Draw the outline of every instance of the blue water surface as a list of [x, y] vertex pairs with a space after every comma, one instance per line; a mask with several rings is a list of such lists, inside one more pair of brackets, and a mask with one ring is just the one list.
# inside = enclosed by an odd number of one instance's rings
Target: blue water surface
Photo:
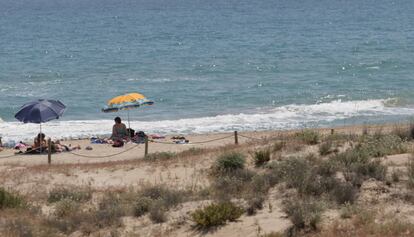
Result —
[[[414, 107], [414, 1], [406, 0], [321, 0], [315, 1], [283, 0], [240, 1], [230, 0], [57, 0], [0, 0], [0, 117], [6, 121], [14, 121], [13, 115], [23, 103], [38, 98], [50, 98], [59, 99], [69, 107], [63, 120], [109, 119], [115, 115], [101, 113], [100, 109], [108, 99], [121, 93], [139, 91], [155, 101], [155, 105], [131, 111], [131, 116], [140, 121], [170, 120], [242, 113], [258, 113], [287, 105], [311, 105], [339, 100], [344, 101], [378, 100], [392, 98], [395, 102], [388, 106]], [[361, 122], [367, 118], [357, 117]]]

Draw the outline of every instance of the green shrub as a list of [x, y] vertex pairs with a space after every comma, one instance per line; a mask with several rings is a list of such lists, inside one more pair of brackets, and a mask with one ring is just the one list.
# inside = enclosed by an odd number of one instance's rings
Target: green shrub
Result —
[[146, 160], [151, 161], [164, 160], [168, 160], [173, 158], [176, 157], [177, 154], [173, 152], [154, 152], [156, 153], [151, 153], [146, 155], [144, 158]]
[[212, 183], [211, 189], [215, 197], [221, 200], [228, 200], [234, 197], [241, 197], [244, 191], [251, 181], [254, 175], [254, 173], [250, 171], [246, 170], [236, 170], [224, 175], [220, 175], [215, 178]]
[[320, 203], [308, 200], [303, 200], [297, 199], [299, 200], [291, 200], [283, 202], [283, 209], [287, 214], [289, 218], [293, 224], [295, 229], [307, 229], [316, 230], [319, 223], [321, 219], [321, 212], [323, 211], [323, 207]]
[[350, 218], [359, 212], [358, 207], [349, 203], [345, 203], [345, 205], [341, 208], [340, 217], [344, 219]]
[[334, 175], [336, 174], [336, 168], [333, 166], [331, 161], [322, 161], [318, 160], [310, 161], [308, 159], [301, 157], [292, 157], [294, 158], [287, 159], [280, 162], [273, 162], [271, 169], [273, 173], [273, 179], [278, 180], [285, 181], [286, 185], [291, 188], [295, 188], [301, 194], [318, 196], [324, 193], [329, 193], [336, 184], [338, 182]]
[[330, 159], [326, 159], [328, 160], [322, 160], [319, 162], [318, 163], [316, 169], [317, 174], [322, 176], [323, 177], [330, 177], [335, 175], [338, 170], [337, 164], [333, 161]]
[[382, 157], [387, 155], [391, 155], [404, 153], [408, 152], [403, 140], [399, 137], [391, 134], [392, 135], [381, 135], [367, 136], [363, 136], [359, 143], [357, 147], [360, 151], [367, 153], [368, 156], [373, 157]]
[[204, 153], [205, 153], [205, 149], [201, 148], [192, 147], [187, 150], [185, 150], [179, 153], [178, 155], [181, 156], [193, 156], [200, 155]]
[[274, 143], [272, 147], [272, 152], [276, 152], [280, 151], [286, 146], [286, 142], [284, 141], [278, 141]]
[[16, 208], [23, 207], [25, 204], [25, 202], [22, 197], [19, 196], [14, 194], [7, 191], [4, 188], [0, 188], [0, 211], [1, 209], [10, 208]]
[[149, 211], [149, 218], [155, 223], [162, 223], [166, 221], [167, 219], [166, 213], [167, 209], [164, 202], [162, 200], [158, 200], [154, 202]]
[[313, 130], [307, 129], [295, 134], [297, 135], [295, 136], [297, 137], [303, 142], [306, 144], [311, 145], [315, 145], [319, 143], [320, 137], [319, 133]]
[[325, 156], [330, 154], [334, 151], [332, 149], [333, 143], [331, 141], [327, 141], [322, 143], [319, 145], [319, 154], [323, 156]]
[[247, 204], [246, 212], [248, 215], [252, 215], [256, 214], [257, 210], [261, 210], [263, 207], [263, 203], [265, 200], [264, 196], [260, 195], [254, 195], [250, 198], [248, 199]]
[[254, 162], [257, 167], [262, 166], [268, 162], [270, 161], [271, 156], [271, 152], [269, 148], [267, 148], [263, 149], [255, 150], [252, 155]]
[[153, 200], [162, 200], [166, 208], [174, 207], [175, 206], [182, 202], [185, 198], [187, 194], [186, 192], [177, 190], [173, 190], [168, 188], [164, 185], [155, 185], [153, 186], [149, 186], [145, 187], [141, 190], [139, 194], [141, 197], [145, 197], [149, 198]]
[[274, 176], [272, 172], [266, 172], [268, 173], [258, 174], [252, 177], [252, 178], [248, 188], [250, 188], [252, 193], [257, 194], [266, 194], [270, 188], [277, 184], [280, 181], [277, 176]]
[[81, 189], [74, 187], [71, 188], [67, 187], [59, 187], [51, 190], [48, 195], [48, 202], [51, 203], [57, 202], [64, 199], [69, 199], [78, 202], [84, 202], [88, 201], [92, 198], [92, 194], [91, 190], [84, 188], [86, 189]]
[[220, 155], [216, 161], [215, 168], [216, 171], [225, 172], [234, 171], [239, 169], [243, 169], [245, 164], [245, 157], [242, 153], [234, 152], [229, 152], [221, 155]]
[[63, 199], [56, 203], [55, 208], [55, 213], [54, 211], [55, 216], [59, 218], [63, 218], [68, 216], [75, 212], [79, 207], [79, 205], [74, 201], [70, 199]]
[[347, 204], [345, 203], [353, 204], [355, 201], [357, 197], [357, 191], [358, 191], [352, 184], [348, 183], [337, 183], [333, 188], [331, 195], [335, 201], [339, 204]]
[[295, 188], [296, 188], [300, 187], [303, 183], [305, 179], [307, 174], [310, 170], [311, 166], [309, 162], [303, 158], [299, 157], [294, 157], [287, 159], [280, 162], [274, 163], [272, 169], [275, 174], [276, 175], [287, 182], [288, 186]]
[[123, 206], [120, 198], [119, 195], [115, 194], [110, 194], [106, 196], [99, 202], [98, 207], [98, 209], [93, 213], [96, 219], [96, 226], [100, 228], [116, 225], [120, 225], [120, 217], [124, 216], [126, 213], [125, 206]]
[[347, 151], [337, 154], [333, 159], [338, 163], [338, 167], [341, 168], [344, 173], [348, 173], [348, 175], [353, 175], [350, 173], [356, 173], [352, 176], [363, 177], [370, 177], [374, 178], [378, 180], [384, 180], [386, 177], [387, 167], [381, 164], [381, 160], [377, 159], [372, 159], [367, 152], [358, 148], [348, 149]]
[[133, 210], [134, 216], [139, 217], [147, 213], [150, 209], [152, 204], [153, 204], [153, 200], [151, 198], [145, 197], [140, 197], [138, 200], [137, 199], [133, 205]]
[[244, 212], [242, 208], [230, 202], [224, 202], [216, 204], [214, 203], [207, 206], [202, 209], [197, 210], [191, 214], [192, 219], [195, 223], [197, 228], [205, 229], [225, 224], [228, 221], [234, 221], [238, 219]]
[[394, 168], [391, 174], [392, 181], [395, 182], [395, 183], [400, 181], [400, 175], [401, 175], [399, 170], [395, 169]]
[[406, 141], [407, 141], [412, 139], [411, 134], [410, 128], [407, 128], [403, 126], [397, 125], [396, 125], [391, 132], [392, 135], [398, 136], [401, 140]]
[[2, 222], [1, 231], [1, 236], [14, 237], [29, 237], [36, 236], [35, 233], [35, 227], [29, 220], [25, 218], [11, 219], [6, 218], [6, 220]]

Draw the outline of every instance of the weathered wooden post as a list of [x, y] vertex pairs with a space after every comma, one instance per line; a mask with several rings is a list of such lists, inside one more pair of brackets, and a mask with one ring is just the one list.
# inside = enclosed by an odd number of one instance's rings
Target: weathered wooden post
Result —
[[234, 134], [235, 144], [238, 145], [238, 132], [236, 131], [234, 131]]
[[146, 135], [145, 140], [145, 149], [144, 156], [146, 157], [148, 154], [148, 138]]
[[335, 134], [334, 133], [334, 129], [331, 129], [331, 135]]
[[50, 166], [51, 162], [52, 147], [52, 143], [50, 137], [47, 142], [48, 146], [48, 163]]

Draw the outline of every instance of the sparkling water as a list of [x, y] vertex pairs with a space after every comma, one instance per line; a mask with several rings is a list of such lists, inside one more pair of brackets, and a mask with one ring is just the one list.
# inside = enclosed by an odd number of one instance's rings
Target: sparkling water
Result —
[[414, 112], [414, 2], [407, 0], [396, 1], [380, 0], [320, 0], [316, 1], [268, 0], [256, 1], [135, 0], [0, 0], [0, 118], [0, 134], [9, 139], [21, 139], [34, 136], [39, 125], [25, 125], [15, 121], [14, 115], [23, 103], [39, 98], [59, 99], [69, 108], [60, 120], [43, 125], [46, 134], [56, 137], [76, 137], [110, 133], [113, 117], [119, 115], [126, 121], [126, 113], [104, 114], [101, 109], [109, 98], [128, 92], [140, 92], [155, 101], [154, 105], [129, 111], [133, 128], [162, 134], [191, 133], [277, 129], [401, 121], [409, 120]]

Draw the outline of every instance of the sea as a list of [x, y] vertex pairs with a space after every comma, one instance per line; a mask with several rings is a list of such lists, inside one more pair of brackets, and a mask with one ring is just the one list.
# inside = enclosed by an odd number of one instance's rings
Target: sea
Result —
[[39, 132], [39, 124], [23, 124], [15, 119], [14, 115], [24, 103], [38, 99], [58, 99], [68, 107], [61, 118], [42, 124], [42, 131], [54, 138], [81, 138], [106, 135], [111, 132], [114, 117], [119, 116], [127, 123], [128, 112], [104, 113], [100, 111], [111, 97], [130, 92], [139, 92], [155, 102], [152, 106], [145, 106], [129, 111], [131, 128], [149, 133], [170, 134], [192, 134], [236, 131], [278, 130], [411, 121], [414, 113], [414, 0], [156, 0], [0, 0], [0, 135], [5, 140], [20, 140], [32, 138]]

